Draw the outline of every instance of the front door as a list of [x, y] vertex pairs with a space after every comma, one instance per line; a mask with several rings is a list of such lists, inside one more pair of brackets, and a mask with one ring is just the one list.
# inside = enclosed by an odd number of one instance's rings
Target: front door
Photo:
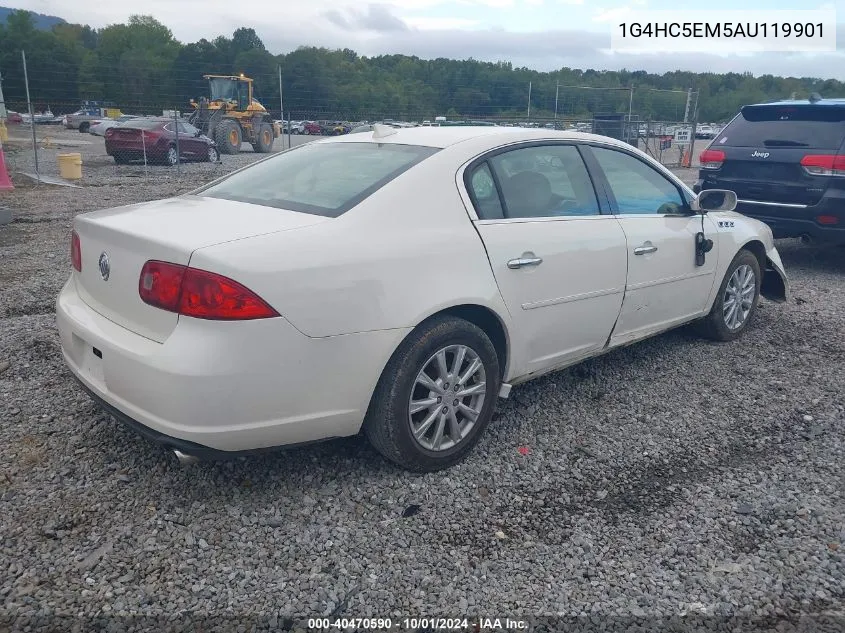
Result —
[[513, 358], [518, 375], [529, 374], [565, 364], [603, 348], [620, 311], [625, 282], [626, 262], [625, 235], [613, 215], [602, 214], [592, 182], [576, 145], [547, 143], [498, 150], [469, 166], [465, 181], [478, 216], [476, 227], [485, 245], [493, 272], [514, 324], [512, 335], [520, 343], [512, 348], [527, 350], [522, 359]]
[[200, 156], [204, 156], [206, 145], [197, 135], [198, 130], [194, 126], [180, 121], [178, 124], [179, 134], [180, 152], [183, 158], [191, 159], [195, 159]]
[[695, 236], [702, 228], [702, 216], [705, 235], [714, 236], [715, 230], [709, 217], [691, 213], [686, 197], [675, 183], [639, 157], [620, 149], [592, 146], [587, 150], [592, 154], [605, 184], [610, 204], [626, 236], [628, 271], [623, 307], [611, 339], [611, 345], [624, 344], [702, 315], [714, 281], [717, 259], [718, 239], [702, 267], [695, 264]]

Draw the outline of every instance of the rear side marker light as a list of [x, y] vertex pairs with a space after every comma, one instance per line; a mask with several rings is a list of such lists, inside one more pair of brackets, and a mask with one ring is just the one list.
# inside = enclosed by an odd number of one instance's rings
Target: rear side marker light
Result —
[[139, 294], [144, 303], [182, 315], [211, 320], [247, 320], [278, 317], [278, 313], [252, 291], [231, 279], [215, 273], [161, 261], [147, 261], [143, 268], [139, 280]]
[[801, 165], [808, 174], [815, 176], [822, 176], [845, 177], [845, 155], [805, 155], [801, 160]]
[[700, 165], [702, 169], [720, 169], [725, 159], [725, 153], [720, 150], [713, 150], [707, 149], [702, 152], [699, 158]]
[[81, 268], [82, 264], [81, 259], [81, 246], [79, 237], [75, 230], [71, 233], [71, 260], [73, 267], [77, 272], [81, 272]]
[[837, 216], [825, 215], [821, 215], [816, 217], [817, 223], [824, 225], [835, 225], [839, 223], [839, 219]]

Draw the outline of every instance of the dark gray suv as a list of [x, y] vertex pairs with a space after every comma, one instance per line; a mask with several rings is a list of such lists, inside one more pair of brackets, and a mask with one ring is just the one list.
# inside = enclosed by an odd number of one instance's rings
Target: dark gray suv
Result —
[[823, 99], [816, 97], [806, 101], [794, 100], [744, 106], [739, 113], [713, 140], [700, 157], [699, 179], [694, 188], [696, 193], [703, 189], [728, 189], [736, 192], [738, 199], [737, 211], [767, 223], [771, 228], [775, 237], [800, 237], [808, 241], [845, 244], [845, 99]]

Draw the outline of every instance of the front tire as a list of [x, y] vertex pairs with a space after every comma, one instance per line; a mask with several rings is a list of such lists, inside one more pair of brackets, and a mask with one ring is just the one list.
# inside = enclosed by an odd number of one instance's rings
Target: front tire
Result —
[[450, 316], [438, 316], [430, 319], [416, 328], [396, 350], [384, 370], [375, 390], [364, 424], [364, 432], [375, 449], [387, 459], [408, 470], [419, 472], [431, 472], [447, 468], [461, 461], [476, 445], [492, 416], [500, 386], [500, 366], [494, 346], [483, 330], [468, 321]]
[[219, 152], [223, 154], [235, 154], [239, 153], [243, 138], [240, 126], [237, 122], [231, 119], [224, 119], [215, 127], [214, 139]]
[[79, 132], [81, 133], [85, 133], [89, 131], [90, 129], [90, 122], [81, 122], [79, 126]]
[[699, 324], [699, 332], [708, 339], [724, 342], [735, 340], [742, 335], [754, 315], [759, 299], [762, 278], [758, 259], [753, 253], [743, 249], [735, 257], [728, 268], [710, 313]]

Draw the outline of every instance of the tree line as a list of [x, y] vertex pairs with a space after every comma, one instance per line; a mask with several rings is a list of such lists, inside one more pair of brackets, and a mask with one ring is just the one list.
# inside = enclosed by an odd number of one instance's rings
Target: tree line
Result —
[[843, 82], [813, 78], [790, 78], [744, 73], [698, 73], [679, 71], [658, 74], [630, 70], [605, 71], [564, 68], [550, 72], [541, 72], [506, 62], [421, 58], [404, 55], [362, 56], [351, 50], [304, 47], [285, 54], [271, 54], [253, 28], [239, 28], [232, 34], [185, 44], [176, 40], [169, 28], [150, 16], [132, 16], [127, 22], [96, 29], [86, 25], [60, 23], [47, 30], [37, 28], [30, 12], [14, 11], [0, 27], [0, 65], [7, 108], [23, 107], [26, 93], [20, 51], [25, 49], [31, 98], [36, 107], [50, 107], [57, 114], [76, 109], [82, 100], [108, 101], [128, 112], [154, 113], [163, 109], [188, 109], [188, 100], [208, 94], [203, 74], [243, 74], [254, 78], [257, 97], [269, 110], [280, 112], [279, 72], [281, 68], [285, 114], [297, 118], [371, 120], [384, 117], [418, 120], [436, 116], [526, 118], [531, 84], [531, 118], [552, 117], [556, 103], [559, 116], [573, 118], [631, 110], [643, 119], [681, 121], [686, 109], [686, 90], [698, 92], [698, 120], [708, 122], [727, 121], [744, 104], [818, 93], [828, 97], [845, 94]]

